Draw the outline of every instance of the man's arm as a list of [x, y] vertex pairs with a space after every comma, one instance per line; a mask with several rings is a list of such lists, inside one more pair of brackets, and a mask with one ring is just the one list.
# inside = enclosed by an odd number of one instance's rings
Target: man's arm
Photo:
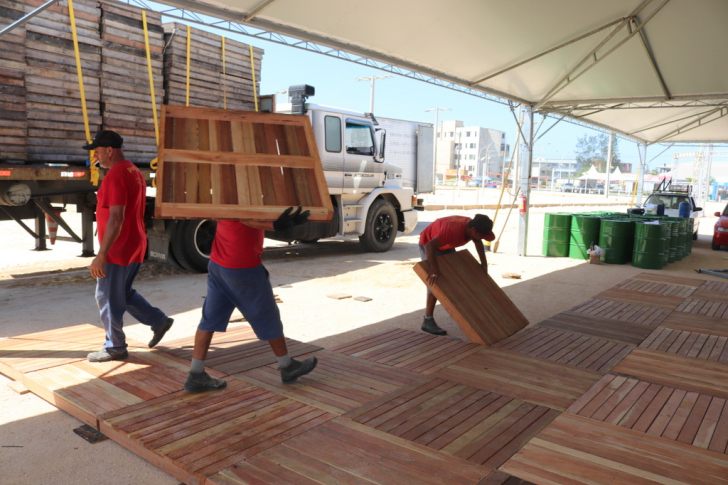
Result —
[[101, 278], [105, 277], [104, 268], [106, 261], [107, 254], [118, 237], [120, 233], [124, 219], [125, 207], [127, 207], [123, 205], [110, 206], [110, 214], [100, 246], [98, 253], [89, 267], [92, 277], [97, 278]]
[[242, 220], [238, 221], [247, 226], [252, 228], [257, 229], [268, 231], [273, 231], [273, 223], [270, 221], [243, 220]]
[[437, 262], [436, 255], [438, 249], [440, 245], [439, 237], [435, 237], [428, 242], [425, 246], [425, 252], [428, 262], [430, 266], [430, 274], [426, 281], [427, 285], [431, 286], [435, 284], [440, 275], [439, 267]]
[[488, 270], [487, 266], [487, 261], [482, 241], [479, 239], [472, 239], [475, 246], [481, 262], [481, 266], [487, 274]]

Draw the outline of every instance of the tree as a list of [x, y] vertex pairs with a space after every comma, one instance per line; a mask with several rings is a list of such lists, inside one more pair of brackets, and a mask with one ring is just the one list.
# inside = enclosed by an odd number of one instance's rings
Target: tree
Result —
[[[592, 166], [596, 166], [598, 171], [604, 172], [608, 153], [609, 139], [609, 135], [602, 133], [590, 136], [586, 134], [578, 139], [575, 151], [576, 155], [576, 159], [580, 164], [580, 169], [585, 172]], [[618, 167], [620, 162], [618, 146], [618, 139], [613, 136], [611, 169]]]

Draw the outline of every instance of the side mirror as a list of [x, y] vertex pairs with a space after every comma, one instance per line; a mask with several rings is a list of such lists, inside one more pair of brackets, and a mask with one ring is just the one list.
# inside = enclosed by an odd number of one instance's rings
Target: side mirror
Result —
[[720, 217], [721, 215], [721, 213], [719, 212], [715, 212], [714, 214], [716, 217]]
[[703, 210], [703, 208], [701, 207], [695, 207], [694, 210], [694, 212], [699, 212]]
[[375, 140], [376, 150], [374, 158], [375, 162], [384, 162], [385, 157], [386, 135], [386, 130], [382, 129], [378, 129], [375, 133]]

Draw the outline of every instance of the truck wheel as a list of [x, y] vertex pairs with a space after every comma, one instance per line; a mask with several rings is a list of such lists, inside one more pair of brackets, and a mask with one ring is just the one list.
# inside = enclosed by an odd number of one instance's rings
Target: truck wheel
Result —
[[212, 220], [186, 220], [178, 222], [171, 244], [174, 257], [184, 268], [192, 272], [203, 273], [207, 272], [207, 268], [216, 228], [216, 222]]
[[383, 199], [379, 199], [372, 204], [367, 215], [364, 234], [359, 237], [360, 242], [367, 252], [384, 252], [389, 250], [393, 246], [397, 231], [397, 218], [395, 208], [391, 203]]

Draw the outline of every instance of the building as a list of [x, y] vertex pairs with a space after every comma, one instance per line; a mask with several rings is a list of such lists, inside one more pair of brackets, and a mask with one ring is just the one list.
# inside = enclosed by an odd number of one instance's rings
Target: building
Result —
[[504, 165], [507, 169], [507, 160], [510, 149], [505, 140], [505, 132], [487, 128], [474, 126], [464, 126], [462, 121], [450, 120], [441, 122], [437, 135], [436, 170], [438, 182], [442, 183], [450, 174], [454, 174], [459, 167], [461, 176], [480, 181], [486, 176], [494, 180], [502, 180], [504, 176]]

